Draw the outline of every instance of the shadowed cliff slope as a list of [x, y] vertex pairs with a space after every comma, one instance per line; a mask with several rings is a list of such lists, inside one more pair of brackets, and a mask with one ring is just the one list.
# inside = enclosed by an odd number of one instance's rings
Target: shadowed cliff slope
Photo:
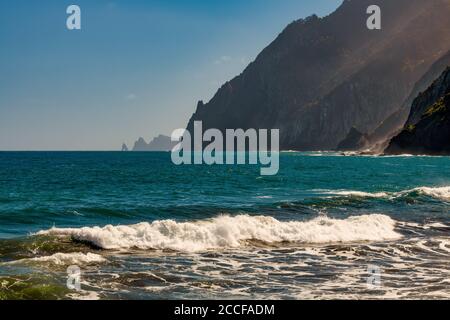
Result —
[[420, 80], [415, 85], [411, 93], [401, 107], [380, 124], [380, 125], [369, 137], [370, 142], [374, 151], [377, 149], [377, 144], [379, 144], [379, 151], [384, 151], [392, 138], [401, 132], [407, 120], [411, 110], [411, 106], [414, 100], [419, 94], [427, 89], [441, 74], [446, 67], [450, 65], [450, 51], [437, 61], [436, 61]]
[[368, 147], [369, 143], [368, 136], [360, 132], [355, 128], [352, 128], [347, 136], [344, 140], [340, 142], [337, 148], [337, 150], [344, 151], [357, 151], [362, 150]]

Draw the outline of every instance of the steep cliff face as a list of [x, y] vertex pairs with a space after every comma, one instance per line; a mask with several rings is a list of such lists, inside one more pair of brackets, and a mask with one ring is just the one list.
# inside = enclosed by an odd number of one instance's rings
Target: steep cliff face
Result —
[[415, 154], [450, 154], [450, 67], [447, 67], [443, 74], [424, 92], [422, 93], [414, 100], [408, 120], [402, 132], [391, 140], [390, 144], [386, 151], [387, 154], [402, 154], [406, 153]]
[[[192, 131], [193, 121], [201, 120], [205, 129], [216, 128], [223, 130], [227, 128], [275, 128], [280, 129], [280, 145], [282, 149], [312, 150], [325, 149], [335, 149], [340, 141], [344, 139], [353, 126], [365, 133], [373, 132], [382, 121], [399, 109], [416, 82], [430, 67], [434, 62], [450, 49], [450, 4], [448, 0], [346, 0], [333, 14], [324, 18], [312, 17], [292, 23], [246, 69], [242, 74], [222, 86], [212, 100], [206, 104], [200, 103], [188, 124], [188, 129]], [[382, 30], [370, 30], [366, 28], [367, 6], [378, 4], [382, 10]]]

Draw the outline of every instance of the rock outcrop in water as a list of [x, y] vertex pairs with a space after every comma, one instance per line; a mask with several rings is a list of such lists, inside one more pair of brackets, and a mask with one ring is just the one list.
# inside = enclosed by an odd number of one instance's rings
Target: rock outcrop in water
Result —
[[[188, 124], [188, 130], [192, 130], [194, 121], [202, 120], [204, 129], [217, 128], [221, 130], [239, 128], [280, 128], [280, 149], [309, 150], [334, 150], [354, 126], [364, 133], [374, 132], [389, 116], [399, 110], [417, 82], [430, 68], [433, 63], [444, 55], [450, 48], [450, 2], [446, 0], [347, 0], [332, 14], [323, 18], [314, 16], [291, 23], [240, 75], [223, 85], [209, 103], [200, 103]], [[366, 29], [367, 7], [374, 4], [380, 5], [382, 12], [382, 30], [370, 30]]]
[[408, 120], [401, 133], [392, 139], [386, 151], [387, 154], [429, 154], [433, 155], [450, 154], [450, 66], [444, 72], [426, 91], [422, 93], [414, 100]]
[[338, 146], [337, 150], [342, 151], [355, 151], [362, 150], [368, 147], [370, 143], [367, 135], [362, 133], [355, 128], [353, 127], [350, 131], [347, 136]]
[[178, 143], [176, 142], [172, 142], [170, 137], [162, 135], [159, 135], [159, 136], [155, 138], [149, 143], [148, 143], [143, 139], [145, 138], [140, 137], [135, 143], [132, 151], [169, 151]]

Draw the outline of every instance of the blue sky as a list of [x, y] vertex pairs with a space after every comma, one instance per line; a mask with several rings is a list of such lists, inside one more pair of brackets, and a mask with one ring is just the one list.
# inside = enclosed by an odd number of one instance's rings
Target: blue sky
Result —
[[[222, 84], [242, 72], [246, 65], [292, 21], [315, 13], [322, 17], [337, 9], [342, 0], [229, 0], [225, 1], [205, 0], [119, 0], [115, 1], [99, 0], [39, 0], [0, 0], [0, 150], [118, 150], [124, 141], [130, 146], [141, 135], [147, 140], [161, 133], [169, 135], [175, 128], [183, 128], [195, 109], [198, 100], [208, 101]], [[82, 13], [82, 31], [69, 31], [66, 27], [66, 8], [72, 4], [80, 5]]]

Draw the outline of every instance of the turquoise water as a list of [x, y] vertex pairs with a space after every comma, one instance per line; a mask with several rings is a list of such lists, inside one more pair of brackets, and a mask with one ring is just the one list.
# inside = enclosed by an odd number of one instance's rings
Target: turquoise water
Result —
[[[332, 153], [281, 153], [279, 174], [275, 176], [259, 176], [259, 166], [174, 166], [168, 153], [56, 152], [0, 152], [0, 298], [128, 298], [132, 299], [207, 298], [384, 298], [450, 297], [450, 217], [450, 157], [372, 157], [344, 156]], [[69, 265], [79, 265], [82, 270], [81, 292], [66, 289], [67, 269]], [[381, 286], [369, 287], [366, 282], [368, 265], [380, 267]]]

